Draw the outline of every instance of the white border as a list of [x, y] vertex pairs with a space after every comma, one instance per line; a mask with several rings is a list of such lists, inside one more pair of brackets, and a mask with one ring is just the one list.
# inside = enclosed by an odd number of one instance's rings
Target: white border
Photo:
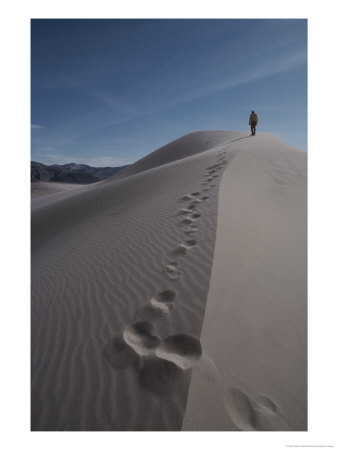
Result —
[[[1, 8], [1, 79], [2, 97], [1, 101], [2, 169], [1, 203], [5, 212], [2, 216], [3, 262], [4, 285], [2, 302], [1, 345], [2, 364], [1, 375], [1, 424], [4, 431], [1, 436], [4, 449], [56, 449], [91, 448], [110, 449], [118, 446], [143, 448], [158, 445], [163, 449], [197, 446], [204, 447], [226, 448], [231, 450], [256, 448], [269, 450], [283, 448], [288, 444], [309, 445], [334, 444], [336, 439], [336, 387], [337, 373], [335, 363], [337, 351], [333, 343], [338, 341], [336, 336], [337, 272], [337, 219], [333, 213], [337, 208], [337, 146], [335, 132], [337, 85], [336, 55], [337, 51], [336, 18], [333, 1], [310, 2], [285, 0], [277, 5], [270, 1], [249, 1], [223, 2], [223, 6], [217, 1], [172, 1], [168, 3], [141, 1], [126, 2], [57, 0], [59, 2], [33, 1], [3, 1]], [[31, 433], [29, 421], [29, 351], [30, 278], [29, 267], [29, 219], [30, 63], [30, 18], [161, 18], [309, 18], [309, 196], [310, 200], [309, 219], [309, 326], [309, 377], [310, 385], [309, 408], [309, 431], [300, 433], [131, 433], [57, 433]]]

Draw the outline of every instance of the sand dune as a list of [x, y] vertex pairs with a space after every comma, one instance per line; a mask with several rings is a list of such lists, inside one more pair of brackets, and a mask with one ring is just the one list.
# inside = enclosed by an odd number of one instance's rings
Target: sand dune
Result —
[[[307, 308], [306, 199], [306, 153], [296, 150], [266, 136], [261, 135], [258, 140], [253, 139], [246, 143], [223, 177], [220, 187], [217, 233], [212, 274], [201, 336], [204, 358], [202, 364], [194, 371], [183, 429], [192, 430], [298, 430], [307, 430]], [[203, 413], [196, 408], [202, 402], [204, 406]]]
[[[246, 132], [204, 131], [189, 134], [159, 149], [109, 179], [78, 191], [57, 193], [33, 201], [32, 214], [32, 430], [177, 430], [292, 429], [306, 429], [306, 334], [305, 255], [306, 247], [305, 154], [268, 135], [260, 134], [251, 139]], [[238, 327], [244, 324], [253, 329], [253, 316], [257, 333], [241, 332]], [[252, 353], [266, 370], [255, 370]], [[205, 396], [209, 397], [204, 414], [201, 403]], [[252, 338], [252, 347], [246, 348], [244, 344]], [[263, 411], [258, 420], [256, 410]]]
[[86, 185], [73, 184], [69, 183], [51, 182], [31, 182], [31, 198], [34, 199], [61, 192], [80, 189]]

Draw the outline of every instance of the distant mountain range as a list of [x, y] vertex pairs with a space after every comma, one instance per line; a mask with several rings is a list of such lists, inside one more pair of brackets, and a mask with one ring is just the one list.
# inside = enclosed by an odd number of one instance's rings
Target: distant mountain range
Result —
[[31, 161], [31, 182], [45, 181], [49, 181], [69, 183], [80, 184], [88, 184], [100, 181], [110, 177], [128, 166], [112, 167], [105, 167], [99, 168], [93, 167], [83, 164], [77, 164], [73, 163], [62, 165], [46, 165], [35, 161]]

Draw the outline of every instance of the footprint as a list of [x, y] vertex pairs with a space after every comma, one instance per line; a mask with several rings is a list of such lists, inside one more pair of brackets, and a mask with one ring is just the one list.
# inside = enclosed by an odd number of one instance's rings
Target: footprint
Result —
[[251, 431], [286, 431], [291, 429], [285, 420], [282, 412], [277, 404], [267, 396], [262, 394], [255, 400], [239, 388], [231, 387], [226, 394], [226, 404], [227, 410], [233, 422], [240, 430]]
[[207, 167], [207, 170], [211, 170], [217, 168], [218, 166], [218, 164], [215, 164], [215, 165]]
[[181, 220], [179, 224], [185, 226], [190, 225], [201, 216], [199, 213], [195, 213], [188, 216], [186, 217], [182, 220]]
[[183, 225], [184, 226], [192, 224], [195, 221], [190, 217], [185, 217], [184, 219], [180, 221], [180, 225]]
[[119, 369], [124, 369], [132, 365], [137, 365], [140, 361], [138, 354], [127, 344], [121, 335], [111, 340], [104, 348], [103, 355], [107, 362], [112, 366]]
[[191, 204], [196, 205], [202, 202], [201, 199], [198, 198], [193, 201], [192, 202]]
[[200, 192], [192, 192], [194, 193], [184, 195], [180, 200], [183, 201], [191, 200], [194, 199], [200, 195]]
[[183, 215], [191, 213], [191, 209], [185, 208], [181, 209], [176, 213], [179, 215]]
[[193, 224], [185, 231], [184, 232], [185, 234], [190, 235], [198, 233], [198, 229], [197, 225]]
[[196, 204], [195, 203], [191, 203], [186, 209], [190, 210], [190, 211], [195, 209], [196, 208]]
[[150, 303], [154, 308], [159, 310], [163, 313], [166, 314], [170, 312], [174, 307], [174, 302], [176, 298], [176, 294], [175, 291], [169, 290], [165, 290], [151, 297], [150, 302]]
[[154, 308], [151, 304], [148, 304], [136, 311], [134, 320], [137, 321], [143, 321], [154, 322], [158, 320], [164, 316], [166, 314], [158, 308]]
[[192, 214], [191, 215], [190, 217], [195, 220], [200, 217], [201, 217], [201, 214], [196, 212]]
[[177, 211], [177, 215], [181, 216], [185, 215], [190, 214], [196, 209], [196, 206], [197, 204], [202, 202], [204, 200], [198, 199], [198, 201], [194, 201], [188, 206], [184, 208], [182, 208]]
[[260, 430], [260, 426], [259, 424], [257, 415], [252, 404], [252, 402], [249, 396], [241, 390], [237, 388], [230, 388], [227, 394], [226, 398], [226, 402], [227, 410], [233, 423], [241, 430], [245, 431], [249, 431]]
[[150, 322], [146, 321], [139, 321], [129, 326], [124, 330], [122, 335], [125, 342], [141, 357], [153, 355], [157, 346], [159, 345], [160, 339], [152, 334], [153, 326]]
[[176, 262], [170, 262], [165, 268], [165, 272], [170, 279], [173, 280], [177, 280], [181, 277], [182, 273], [178, 270], [178, 263]]
[[186, 375], [177, 365], [164, 359], [156, 359], [158, 358], [145, 361], [142, 367], [138, 372], [138, 379], [141, 387], [159, 396], [172, 397], [175, 389], [182, 385], [182, 382]]
[[170, 290], [166, 290], [154, 295], [150, 299], [150, 303], [137, 311], [136, 318], [136, 323], [143, 322], [154, 322], [165, 315], [172, 311], [174, 307], [174, 301], [176, 297], [175, 291]]
[[191, 227], [185, 231], [184, 232], [186, 235], [191, 236], [189, 235], [194, 235], [198, 233], [198, 229], [194, 228], [191, 228]]
[[184, 196], [179, 200], [183, 201], [186, 201], [194, 199], [194, 197], [189, 194], [188, 194]]
[[184, 370], [189, 369], [195, 365], [201, 357], [202, 353], [202, 349], [199, 340], [187, 334], [177, 334], [164, 339], [155, 350], [155, 354], [160, 358], [173, 363], [178, 367]]
[[186, 254], [188, 250], [197, 245], [197, 241], [195, 240], [189, 240], [184, 243], [178, 245], [172, 252], [173, 254], [180, 255], [184, 255]]
[[282, 413], [279, 407], [272, 399], [267, 396], [261, 393], [258, 397], [257, 401], [258, 407], [266, 411], [267, 413], [276, 415], [277, 414], [282, 414]]

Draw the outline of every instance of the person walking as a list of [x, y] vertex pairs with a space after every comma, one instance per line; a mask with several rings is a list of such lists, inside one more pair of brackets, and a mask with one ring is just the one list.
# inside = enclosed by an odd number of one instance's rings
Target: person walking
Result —
[[256, 113], [252, 110], [250, 116], [249, 121], [249, 125], [251, 125], [251, 135], [255, 135], [256, 131], [256, 126], [258, 122], [258, 117]]

